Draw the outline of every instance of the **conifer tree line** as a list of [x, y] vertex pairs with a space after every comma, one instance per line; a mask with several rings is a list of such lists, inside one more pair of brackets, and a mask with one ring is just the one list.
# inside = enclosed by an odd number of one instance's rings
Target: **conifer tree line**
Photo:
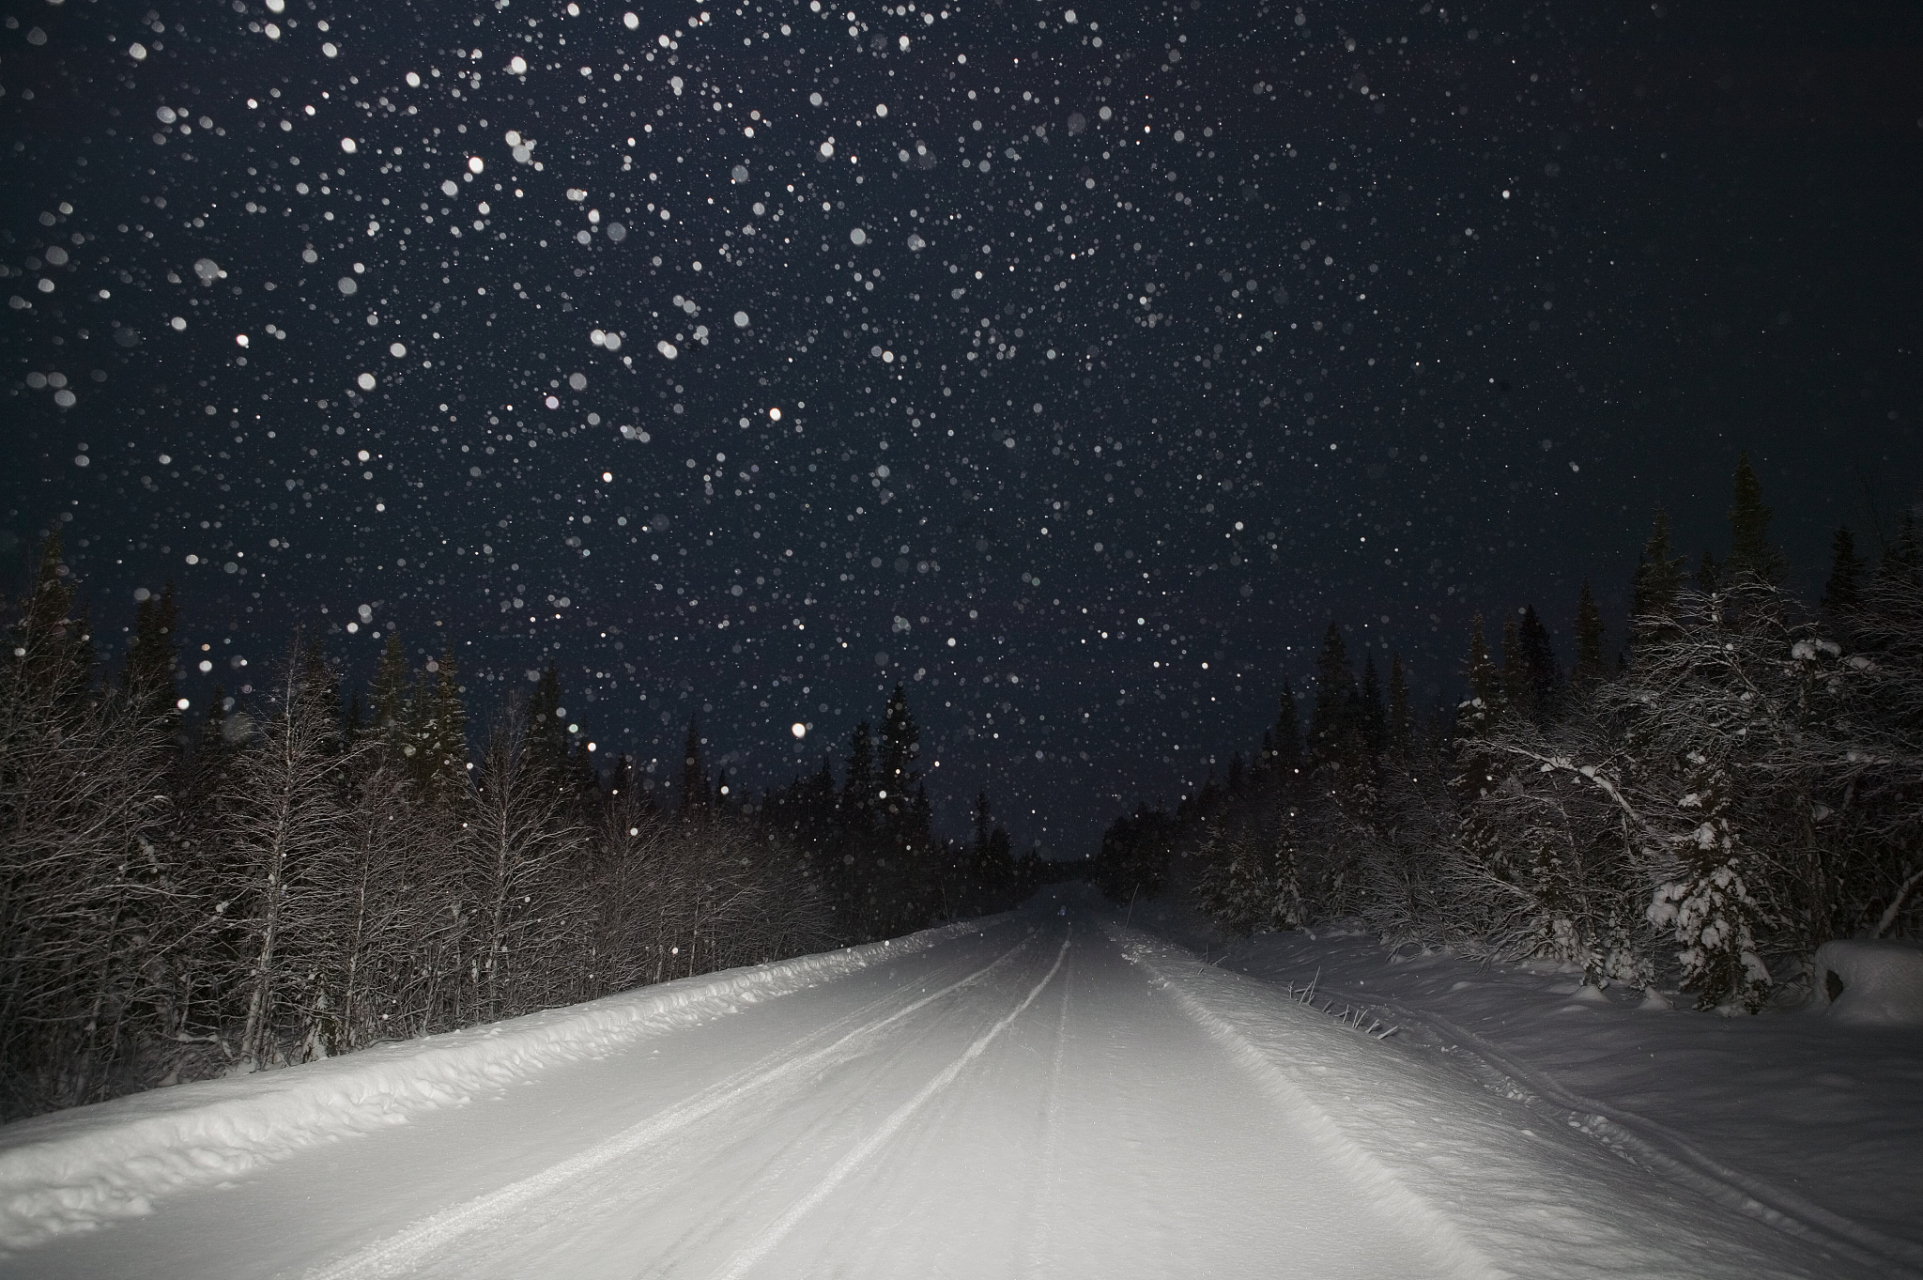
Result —
[[471, 726], [451, 648], [416, 672], [391, 632], [368, 692], [343, 699], [341, 675], [317, 641], [296, 638], [272, 682], [245, 706], [220, 695], [190, 719], [179, 696], [176, 609], [171, 588], [140, 603], [122, 669], [105, 673], [56, 533], [9, 622], [0, 678], [0, 1121], [161, 1085], [294, 1063], [597, 997], [660, 981], [894, 934], [1011, 904], [1037, 878], [1034, 858], [1016, 860], [981, 796], [972, 843], [933, 836], [913, 714], [900, 687], [889, 698], [878, 735], [858, 727], [841, 785], [829, 768], [757, 800], [709, 771], [700, 727], [691, 721], [679, 787], [659, 788], [624, 756], [604, 773], [569, 724], [557, 669]]
[[1400, 659], [1392, 656], [1385, 683], [1370, 653], [1358, 679], [1339, 626], [1328, 627], [1304, 726], [1286, 683], [1277, 720], [1248, 769], [1236, 756], [1225, 782], [1211, 780], [1170, 814], [1144, 807], [1111, 826], [1095, 865], [1098, 884], [1117, 902], [1171, 888], [1236, 935], [1359, 916], [1387, 943], [1439, 946], [1494, 959], [1570, 962], [1594, 985], [1685, 990], [1700, 1008], [1750, 1012], [1807, 994], [1813, 952], [1831, 938], [1923, 935], [1923, 541], [1909, 516], [1870, 564], [1847, 529], [1837, 530], [1825, 592], [1813, 607], [1785, 589], [1787, 562], [1767, 537], [1770, 513], [1746, 456], [1737, 465], [1726, 558], [1704, 553], [1693, 570], [1673, 548], [1667, 518], [1659, 511], [1635, 571], [1628, 629], [1612, 661], [1601, 614], [1587, 582], [1574, 605], [1572, 666], [1563, 671], [1548, 627], [1532, 606], [1504, 614], [1498, 631], [1477, 618], [1466, 650], [1461, 704], [1418, 727]]

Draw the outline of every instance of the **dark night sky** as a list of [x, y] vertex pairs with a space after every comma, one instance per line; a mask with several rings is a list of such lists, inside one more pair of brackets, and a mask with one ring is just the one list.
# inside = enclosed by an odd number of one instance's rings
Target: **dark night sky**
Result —
[[179, 583], [195, 704], [269, 672], [296, 624], [320, 629], [358, 681], [393, 627], [418, 658], [454, 643], [477, 720], [551, 657], [582, 729], [608, 751], [666, 760], [695, 709], [719, 759], [756, 786], [784, 782], [908, 684], [943, 826], [985, 785], [1021, 841], [1079, 854], [1124, 805], [1172, 797], [1260, 737], [1284, 675], [1303, 687], [1328, 620], [1352, 626], [1352, 650], [1403, 651], [1424, 704], [1453, 696], [1469, 617], [1535, 602], [1561, 637], [1588, 577], [1615, 625], [1652, 509], [1667, 503], [1685, 548], [1717, 547], [1736, 453], [1749, 449], [1806, 588], [1839, 521], [1868, 533], [1918, 497], [1923, 196], [1923, 22], [1913, 5], [1371, 4], [1034, 4], [652, 7], [629, 29], [620, 4], [138, 4], [21, 2], [0, 32], [4, 404], [0, 550], [12, 564], [58, 519], [111, 655], [139, 590]]

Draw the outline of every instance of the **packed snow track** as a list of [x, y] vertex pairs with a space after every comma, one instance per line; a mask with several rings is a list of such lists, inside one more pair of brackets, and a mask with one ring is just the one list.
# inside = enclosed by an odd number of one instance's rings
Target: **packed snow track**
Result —
[[1063, 900], [945, 932], [765, 1000], [735, 1004], [373, 1131], [312, 1143], [227, 1183], [183, 1188], [96, 1230], [70, 1231], [0, 1259], [6, 1274], [87, 1277], [718, 1277], [1397, 1277], [1527, 1275], [1823, 1275], [1876, 1273], [1870, 1263], [1678, 1193], [1592, 1145], [1533, 1135], [1517, 1105], [1251, 981], [1217, 971], [1071, 894]]

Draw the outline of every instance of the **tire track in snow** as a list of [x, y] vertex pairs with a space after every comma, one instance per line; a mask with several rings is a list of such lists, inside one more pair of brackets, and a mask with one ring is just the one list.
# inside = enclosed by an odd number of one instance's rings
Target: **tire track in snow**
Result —
[[[743, 1223], [781, 1208], [768, 1202], [770, 1181], [777, 1189], [788, 1180], [783, 1175], [813, 1163], [830, 1164], [838, 1148], [858, 1139], [876, 1111], [875, 1091], [888, 1089], [906, 1061], [916, 1055], [920, 1041], [961, 1012], [957, 1004], [937, 1011], [865, 1055], [847, 1057], [833, 1066], [841, 1075], [831, 1082], [826, 1071], [805, 1085], [801, 1097], [791, 1091], [766, 1103], [790, 1116], [807, 1113], [805, 1122], [771, 1148], [757, 1141], [758, 1151], [734, 1173], [733, 1185], [713, 1198], [700, 1218], [662, 1245], [638, 1274], [645, 1277], [678, 1277], [705, 1273], [700, 1254], [711, 1246], [727, 1258], [727, 1239], [741, 1240], [753, 1231]], [[725, 1147], [759, 1126], [760, 1119], [738, 1111], [724, 1118], [727, 1128], [718, 1145]], [[664, 1157], [672, 1161], [672, 1153], [664, 1149]], [[651, 1197], [663, 1188], [649, 1188]]]
[[1065, 937], [1048, 972], [1014, 1008], [977, 1039], [951, 1063], [885, 1119], [874, 1132], [844, 1155], [809, 1193], [796, 1202], [716, 1274], [716, 1280], [739, 1280], [780, 1244], [790, 1231], [842, 1183], [851, 1173], [876, 1153], [919, 1109], [954, 1083], [962, 1071], [988, 1048], [1038, 998], [1060, 970], [1070, 948], [1071, 937]]
[[1041, 1167], [1038, 1189], [1034, 1199], [1034, 1232], [1030, 1243], [1031, 1271], [1039, 1272], [1047, 1252], [1049, 1215], [1048, 1203], [1054, 1194], [1061, 1122], [1060, 1094], [1068, 1032], [1068, 1020], [1072, 987], [1070, 978], [1065, 978], [1044, 1107], [1044, 1140], [1040, 1159]]
[[[1033, 937], [1025, 937], [984, 967], [879, 1019], [863, 1023], [824, 1046], [795, 1057], [792, 1046], [785, 1047], [771, 1066], [765, 1059], [561, 1162], [465, 1203], [433, 1215], [352, 1255], [306, 1273], [305, 1280], [366, 1280], [403, 1274], [425, 1263], [463, 1237], [560, 1190], [569, 1183], [650, 1146], [772, 1084], [813, 1070], [862, 1041], [871, 1039], [895, 1023], [951, 993], [977, 983], [1027, 948]], [[835, 1025], [859, 1018], [895, 997], [891, 994]], [[833, 1033], [832, 1027], [805, 1038], [801, 1043]]]
[[1169, 945], [1122, 924], [1108, 920], [1103, 927], [1129, 960], [1144, 969], [1205, 1032], [1251, 1072], [1337, 1167], [1341, 1168], [1392, 1217], [1415, 1226], [1433, 1251], [1436, 1261], [1451, 1274], [1474, 1280], [1506, 1280], [1510, 1273], [1498, 1267], [1429, 1201], [1403, 1183], [1391, 1168], [1351, 1138], [1299, 1084], [1242, 1031], [1176, 975], [1158, 966], [1152, 957]]

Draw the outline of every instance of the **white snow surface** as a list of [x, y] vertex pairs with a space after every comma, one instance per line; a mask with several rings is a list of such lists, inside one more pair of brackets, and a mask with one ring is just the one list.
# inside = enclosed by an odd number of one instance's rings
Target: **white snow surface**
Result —
[[[1814, 993], [1817, 1003], [1839, 1022], [1898, 1027], [1923, 1027], [1923, 949], [1906, 942], [1890, 940], [1834, 940], [1820, 946], [1815, 957]], [[1832, 973], [1842, 990], [1833, 1001], [1829, 995]]]
[[1797, 1014], [1738, 1020], [1631, 1006], [1555, 973], [1487, 968], [1445, 955], [1395, 955], [1355, 932], [1281, 934], [1228, 946], [1167, 909], [1116, 911], [1077, 885], [1043, 892], [1024, 910], [875, 946], [694, 979], [465, 1033], [260, 1076], [160, 1091], [0, 1129], [9, 1248], [0, 1272], [53, 1277], [687, 1276], [692, 1277], [1544, 1277], [1839, 1277], [1923, 1274], [1921, 1037]]

